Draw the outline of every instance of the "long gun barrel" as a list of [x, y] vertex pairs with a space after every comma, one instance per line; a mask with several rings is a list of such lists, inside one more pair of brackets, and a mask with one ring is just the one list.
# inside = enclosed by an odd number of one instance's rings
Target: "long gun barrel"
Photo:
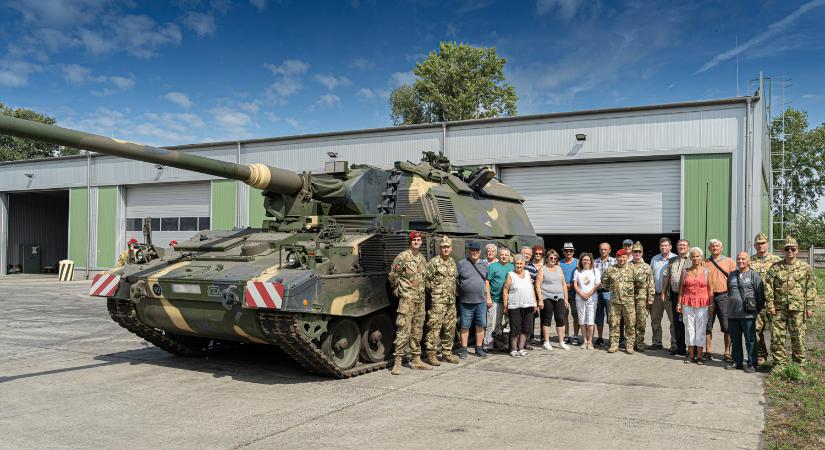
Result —
[[239, 164], [207, 158], [178, 151], [143, 145], [60, 127], [12, 117], [0, 114], [0, 134], [3, 134], [116, 156], [188, 170], [240, 181], [256, 188], [272, 192], [293, 195], [301, 191], [303, 184], [303, 178], [297, 173], [261, 164]]

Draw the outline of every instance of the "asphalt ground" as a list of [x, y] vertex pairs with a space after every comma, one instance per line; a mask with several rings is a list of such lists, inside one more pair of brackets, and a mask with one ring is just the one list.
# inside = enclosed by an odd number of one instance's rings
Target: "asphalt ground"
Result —
[[[58, 283], [53, 277], [19, 276], [0, 277], [0, 448], [323, 448], [505, 448], [755, 448], [761, 446], [764, 421], [762, 375], [724, 370], [722, 361], [712, 361], [706, 366], [688, 365], [664, 351], [608, 354], [603, 350], [535, 350], [519, 360], [500, 353], [486, 359], [471, 356], [457, 365], [443, 364], [431, 371], [404, 370], [401, 376], [393, 376], [386, 370], [344, 381], [312, 376], [274, 347], [257, 346], [206, 359], [178, 357], [165, 353], [110, 321], [104, 300], [87, 296], [89, 282]], [[713, 351], [721, 354], [722, 338], [717, 330]]]

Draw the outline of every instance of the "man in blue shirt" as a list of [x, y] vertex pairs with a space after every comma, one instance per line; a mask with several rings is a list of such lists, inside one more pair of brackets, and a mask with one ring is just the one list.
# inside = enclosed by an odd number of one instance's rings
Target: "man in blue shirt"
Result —
[[475, 355], [481, 357], [489, 356], [482, 348], [487, 318], [487, 309], [492, 307], [492, 303], [488, 301], [486, 293], [487, 263], [480, 258], [482, 248], [478, 242], [472, 242], [468, 244], [469, 256], [457, 262], [458, 303], [461, 347], [457, 355], [464, 360], [467, 356], [467, 347], [469, 339], [469, 331], [470, 327], [475, 327]]
[[[498, 340], [501, 334], [501, 328], [503, 316], [502, 292], [506, 279], [508, 273], [514, 270], [514, 265], [511, 261], [511, 257], [510, 250], [502, 246], [498, 252], [498, 260], [488, 266], [486, 285], [487, 302], [492, 304], [487, 313], [487, 324], [484, 337], [484, 349], [487, 351], [492, 351], [494, 346], [494, 341]], [[507, 350], [509, 343], [503, 343], [502, 348]]]
[[653, 271], [655, 290], [654, 302], [650, 307], [650, 314], [652, 333], [652, 345], [648, 348], [651, 350], [659, 350], [663, 349], [662, 340], [662, 319], [666, 311], [670, 325], [670, 333], [671, 337], [670, 348], [672, 349], [676, 347], [675, 337], [672, 312], [663, 299], [662, 294], [667, 288], [663, 282], [666, 274], [666, 270], [670, 259], [677, 256], [671, 253], [672, 245], [670, 239], [666, 237], [662, 237], [659, 242], [660, 254], [655, 255], [651, 260], [650, 266]]
[[573, 319], [573, 336], [569, 338], [569, 326], [566, 325], [564, 343], [571, 343], [578, 346], [580, 342], [578, 335], [580, 328], [578, 321], [578, 314], [575, 306], [575, 290], [573, 286], [573, 275], [578, 265], [578, 259], [574, 257], [575, 249], [571, 242], [566, 242], [563, 246], [563, 257], [559, 264], [562, 269], [568, 288], [568, 298], [572, 307], [570, 308]]

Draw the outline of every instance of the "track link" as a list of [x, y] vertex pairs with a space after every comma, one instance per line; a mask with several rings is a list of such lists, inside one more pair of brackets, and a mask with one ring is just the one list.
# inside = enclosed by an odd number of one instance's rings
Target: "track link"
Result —
[[127, 300], [107, 298], [107, 308], [112, 319], [121, 326], [136, 335], [156, 346], [170, 353], [181, 356], [194, 357], [206, 356], [219, 350], [214, 340], [199, 338], [190, 338], [186, 336], [177, 336], [146, 325], [138, 318], [134, 304]]
[[355, 366], [350, 369], [342, 370], [333, 363], [316, 345], [305, 337], [299, 330], [296, 314], [276, 311], [259, 311], [258, 320], [263, 333], [297, 362], [310, 371], [317, 374], [338, 378], [349, 378], [386, 368], [390, 362], [384, 361], [373, 363], [367, 363], [357, 362]]

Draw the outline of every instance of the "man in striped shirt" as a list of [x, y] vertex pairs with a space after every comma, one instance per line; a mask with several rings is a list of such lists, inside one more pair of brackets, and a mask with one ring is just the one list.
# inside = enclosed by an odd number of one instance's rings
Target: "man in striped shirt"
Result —
[[[595, 319], [595, 324], [597, 325], [598, 337], [594, 345], [606, 345], [603, 337], [603, 333], [605, 318], [609, 318], [610, 312], [610, 301], [611, 295], [609, 290], [600, 287], [597, 291], [597, 307]], [[599, 256], [594, 263], [595, 268], [602, 274], [606, 273], [607, 269], [617, 264], [616, 258], [610, 256], [611, 250], [610, 243], [604, 242], [599, 245]]]

